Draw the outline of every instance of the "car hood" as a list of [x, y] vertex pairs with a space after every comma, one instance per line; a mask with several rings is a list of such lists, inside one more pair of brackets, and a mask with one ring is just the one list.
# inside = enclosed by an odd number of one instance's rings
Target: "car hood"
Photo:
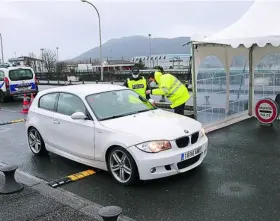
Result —
[[173, 113], [165, 110], [158, 109], [156, 110], [141, 113], [118, 118], [99, 122], [103, 125], [103, 126], [114, 130], [135, 136], [140, 138], [140, 137], [144, 140], [153, 140], [162, 139], [173, 140], [179, 137], [185, 136], [192, 133], [196, 132], [200, 130], [202, 125], [197, 121], [191, 118]]

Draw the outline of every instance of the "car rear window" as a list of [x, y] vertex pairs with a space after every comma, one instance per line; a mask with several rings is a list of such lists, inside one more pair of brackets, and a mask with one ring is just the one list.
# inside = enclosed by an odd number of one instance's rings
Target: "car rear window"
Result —
[[10, 70], [9, 72], [9, 76], [10, 80], [14, 81], [23, 80], [29, 80], [33, 79], [33, 74], [31, 70], [29, 69], [18, 69], [14, 70]]

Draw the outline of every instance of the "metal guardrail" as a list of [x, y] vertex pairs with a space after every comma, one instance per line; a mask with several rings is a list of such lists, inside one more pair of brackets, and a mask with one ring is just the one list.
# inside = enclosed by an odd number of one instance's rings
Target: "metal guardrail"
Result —
[[[165, 103], [161, 102], [155, 102], [156, 107], [164, 109], [171, 109], [170, 107], [170, 103], [164, 102]], [[187, 105], [185, 107], [186, 112], [187, 111], [193, 112], [194, 110], [193, 106]]]

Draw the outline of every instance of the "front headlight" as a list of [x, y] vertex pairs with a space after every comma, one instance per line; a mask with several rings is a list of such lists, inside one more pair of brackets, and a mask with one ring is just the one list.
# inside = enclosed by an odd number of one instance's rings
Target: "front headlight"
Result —
[[145, 152], [152, 153], [158, 153], [158, 152], [166, 150], [171, 149], [171, 143], [169, 141], [163, 140], [159, 140], [161, 141], [152, 141], [143, 143], [136, 145], [137, 148]]
[[205, 129], [202, 127], [202, 129], [200, 131], [200, 136], [202, 137], [206, 135]]

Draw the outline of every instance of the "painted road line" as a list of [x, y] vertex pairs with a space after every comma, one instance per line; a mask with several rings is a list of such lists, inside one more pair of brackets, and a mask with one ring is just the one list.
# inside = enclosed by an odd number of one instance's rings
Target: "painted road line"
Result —
[[19, 120], [14, 120], [7, 122], [0, 122], [0, 126], [11, 124], [24, 122], [27, 120], [23, 119], [17, 119]]
[[87, 171], [83, 171], [75, 174], [70, 175], [65, 177], [48, 183], [48, 185], [54, 188], [58, 187], [59, 186], [63, 185], [67, 183], [79, 180], [91, 175], [95, 174], [96, 172], [93, 170], [85, 170]]
[[75, 181], [91, 175], [95, 174], [96, 172], [92, 170], [85, 170], [87, 171], [83, 171], [79, 173], [78, 173], [68, 176], [67, 176], [71, 181]]
[[17, 113], [17, 111], [15, 111], [7, 109], [0, 108], [1, 111], [12, 112], [13, 113]]

